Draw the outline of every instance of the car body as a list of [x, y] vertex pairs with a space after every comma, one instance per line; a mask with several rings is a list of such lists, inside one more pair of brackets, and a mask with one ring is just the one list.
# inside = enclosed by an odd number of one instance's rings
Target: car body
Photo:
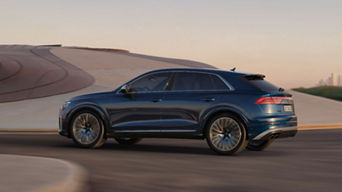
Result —
[[[236, 127], [242, 127], [237, 136], [242, 137], [241, 145], [252, 145], [258, 146], [279, 137], [290, 137], [295, 135], [297, 131], [297, 118], [294, 111], [294, 105], [291, 95], [264, 80], [265, 75], [243, 73], [214, 69], [180, 68], [176, 69], [164, 69], [148, 72], [133, 79], [113, 91], [83, 95], [71, 99], [62, 106], [59, 117], [59, 134], [75, 139], [72, 133], [73, 128], [72, 121], [76, 121], [75, 115], [85, 110], [101, 122], [95, 125], [103, 128], [102, 138], [140, 138], [149, 137], [203, 139], [209, 137], [206, 131], [211, 120], [221, 114], [229, 117], [222, 119], [222, 127], [228, 127], [230, 119], [237, 122]], [[84, 120], [80, 117], [79, 122], [85, 127]], [[233, 154], [241, 149], [227, 152], [227, 154]], [[89, 143], [85, 146], [95, 146]], [[220, 138], [225, 136], [221, 132]], [[82, 144], [79, 139], [78, 144]], [[77, 123], [73, 124], [77, 127]], [[214, 149], [218, 153], [223, 154]]]

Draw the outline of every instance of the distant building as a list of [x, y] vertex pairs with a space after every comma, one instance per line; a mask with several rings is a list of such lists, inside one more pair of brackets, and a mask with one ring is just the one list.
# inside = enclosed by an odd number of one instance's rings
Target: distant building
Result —
[[337, 75], [336, 73], [331, 73], [330, 77], [329, 77], [325, 80], [321, 79], [318, 83], [318, 86], [342, 86], [342, 80], [341, 75]]
[[336, 73], [332, 73], [331, 76], [331, 82], [332, 80], [331, 85], [334, 86], [338, 86], [339, 84], [338, 79], [338, 75]]
[[322, 79], [318, 82], [318, 86], [326, 86], [327, 85], [325, 81]]

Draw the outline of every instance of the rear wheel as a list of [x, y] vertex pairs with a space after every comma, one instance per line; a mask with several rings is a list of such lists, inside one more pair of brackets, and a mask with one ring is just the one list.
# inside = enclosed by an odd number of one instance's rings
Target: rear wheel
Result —
[[76, 114], [73, 118], [71, 122], [71, 130], [70, 130], [73, 141], [80, 146], [90, 148], [97, 148], [103, 145], [106, 140], [104, 137], [104, 125], [102, 119], [95, 113], [94, 112], [85, 110], [86, 111], [81, 111]]
[[271, 145], [273, 143], [274, 139], [267, 139], [269, 140], [259, 141], [250, 141], [247, 146], [247, 149], [253, 151], [261, 151], [265, 149]]
[[120, 138], [114, 138], [119, 144], [126, 145], [132, 145], [137, 143], [141, 141], [143, 139], [139, 138], [133, 138], [124, 137]]
[[240, 152], [245, 148], [247, 144], [245, 127], [241, 121], [236, 117], [229, 114], [221, 114], [211, 119], [206, 130], [206, 139], [209, 147], [217, 153], [223, 155], [231, 155], [236, 154]]

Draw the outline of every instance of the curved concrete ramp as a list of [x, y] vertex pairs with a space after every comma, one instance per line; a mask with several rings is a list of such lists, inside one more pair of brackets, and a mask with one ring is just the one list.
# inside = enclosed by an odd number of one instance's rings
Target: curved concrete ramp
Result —
[[42, 47], [13, 45], [13, 46], [8, 45], [6, 46], [0, 46], [0, 62], [2, 66], [0, 73], [0, 102], [16, 101], [21, 100], [49, 96], [74, 91], [86, 87], [92, 84], [94, 80], [92, 77], [82, 70], [62, 60], [50, 53], [50, 47]]
[[321, 97], [315, 96], [294, 91], [290, 91], [294, 98], [295, 106], [296, 113], [298, 117], [299, 124], [333, 124], [342, 123], [342, 102], [337, 101]]
[[199, 68], [215, 68], [215, 67], [205, 63], [190, 60], [171, 58], [160, 57], [154, 56], [146, 55], [134, 53], [120, 53], [122, 54], [143, 58], [151, 60], [159, 61], [172, 63], [182, 65], [186, 67]]
[[[23, 100], [15, 102], [5, 103], [0, 103], [0, 130], [13, 131], [37, 130], [56, 131], [58, 127], [58, 112], [60, 107], [64, 102], [72, 97], [83, 94], [106, 91], [112, 90], [136, 76], [145, 72], [156, 69], [167, 68], [194, 67], [211, 67], [208, 65], [193, 61], [181, 60], [148, 56], [138, 56], [134, 54], [115, 52], [93, 50], [58, 47], [51, 48], [39, 47], [40, 48], [33, 48], [39, 52], [34, 56], [39, 57], [43, 56], [50, 62], [62, 61], [72, 64], [76, 69], [80, 69], [93, 77], [95, 81], [92, 85], [82, 89], [64, 94], [50, 96], [37, 99]], [[22, 46], [13, 46], [10, 53], [16, 54], [16, 58], [22, 58], [21, 55], [27, 54], [27, 52], [21, 53]], [[47, 51], [50, 51], [53, 55], [47, 55]], [[59, 87], [50, 87], [57, 91]], [[19, 49], [18, 52], [14, 52], [15, 47]], [[32, 49], [32, 46], [28, 46], [27, 49]]]
[[80, 49], [70, 48], [54, 48], [50, 51], [58, 57], [84, 70], [93, 76], [96, 80], [95, 85], [98, 85], [108, 87], [112, 89], [117, 87], [138, 75], [152, 70], [164, 68], [182, 68], [186, 67], [209, 68], [214, 68], [207, 64], [187, 60], [173, 59], [141, 55], [129, 53], [115, 52], [97, 51]]
[[60, 191], [67, 192], [82, 192], [88, 190], [87, 183], [88, 177], [85, 170], [79, 166], [75, 164], [67, 162], [67, 161], [49, 158], [27, 156], [9, 155], [0, 155], [1, 164], [0, 165], [0, 191], [7, 192], [13, 191], [20, 192], [28, 191], [31, 192], [47, 192], [45, 191], [54, 192]]
[[0, 82], [10, 78], [14, 76], [20, 71], [21, 71], [22, 67], [19, 63], [13, 60], [7, 59], [7, 58], [0, 55]]

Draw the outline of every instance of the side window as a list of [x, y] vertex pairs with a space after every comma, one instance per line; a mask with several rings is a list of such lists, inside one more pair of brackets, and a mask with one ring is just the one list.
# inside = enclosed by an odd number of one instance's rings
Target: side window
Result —
[[216, 90], [229, 90], [229, 89], [225, 83], [218, 77], [215, 75], [210, 75], [212, 80], [213, 86], [214, 86]]
[[159, 73], [148, 75], [139, 79], [131, 84], [129, 88], [137, 92], [142, 92], [159, 91], [164, 91], [170, 78], [172, 73], [168, 73], [170, 72], [166, 73]]
[[228, 89], [226, 85], [215, 75], [208, 74], [204, 73], [200, 73], [182, 72], [178, 72], [175, 77], [174, 84], [173, 82], [172, 90], [222, 90], [222, 89], [226, 90]]

